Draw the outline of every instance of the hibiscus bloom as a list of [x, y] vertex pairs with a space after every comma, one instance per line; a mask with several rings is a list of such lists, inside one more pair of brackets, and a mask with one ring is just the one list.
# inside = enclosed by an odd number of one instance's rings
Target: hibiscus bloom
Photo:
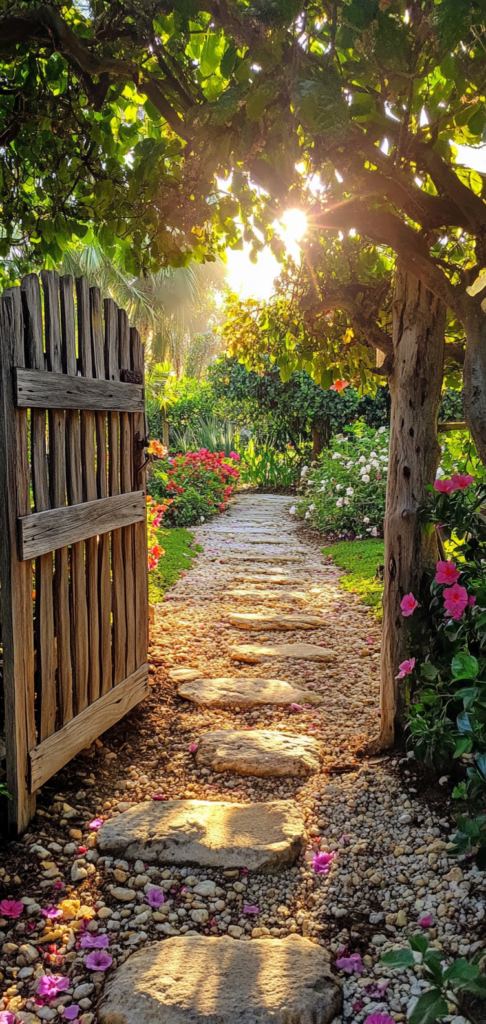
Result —
[[445, 608], [448, 613], [451, 613], [454, 618], [460, 617], [468, 603], [468, 596], [466, 588], [456, 583], [451, 587], [444, 589], [443, 593]]
[[436, 572], [435, 581], [441, 584], [452, 584], [456, 583], [460, 575], [460, 571], [456, 568], [456, 564], [451, 561], [438, 561], [436, 568]]
[[408, 593], [402, 598], [401, 605], [402, 614], [404, 617], [408, 617], [412, 615], [415, 610], [418, 606], [418, 602], [412, 593]]
[[341, 393], [348, 385], [349, 387], [349, 382], [344, 380], [338, 379], [331, 385], [330, 390], [337, 391], [335, 392]]
[[415, 658], [410, 658], [412, 659], [406, 660], [399, 665], [399, 674], [394, 678], [400, 679], [404, 678], [408, 674], [412, 672], [415, 666]]
[[441, 478], [443, 479], [436, 479], [434, 482], [434, 490], [441, 493], [451, 494], [455, 489], [451, 479]]
[[451, 478], [451, 482], [453, 486], [453, 490], [459, 490], [463, 491], [467, 489], [470, 485], [474, 483], [474, 478], [472, 475], [464, 474], [453, 474]]

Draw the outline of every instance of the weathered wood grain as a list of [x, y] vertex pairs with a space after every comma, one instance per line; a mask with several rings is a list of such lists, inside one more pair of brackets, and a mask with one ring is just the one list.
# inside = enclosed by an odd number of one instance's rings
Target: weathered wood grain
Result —
[[16, 520], [19, 515], [28, 516], [30, 504], [26, 413], [15, 409], [11, 384], [12, 367], [24, 361], [24, 336], [20, 288], [6, 291], [0, 303], [0, 476], [4, 498], [0, 503], [0, 523], [2, 542], [0, 546], [0, 572], [2, 584], [2, 615], [3, 677], [5, 696], [5, 731], [7, 739], [7, 783], [12, 799], [9, 803], [10, 825], [20, 833], [35, 812], [35, 799], [29, 796], [27, 772], [28, 754], [31, 744], [36, 742], [34, 707], [34, 646], [32, 604], [32, 567], [30, 561], [23, 564], [18, 562], [15, 538]]
[[[135, 648], [137, 665], [146, 661], [148, 642], [148, 576], [147, 553], [147, 535], [146, 516], [143, 521], [134, 526], [134, 554], [136, 625]], [[133, 414], [133, 486], [145, 489], [146, 483], [145, 455], [144, 444], [146, 436], [145, 414]], [[130, 328], [130, 336], [132, 369], [141, 374], [143, 380], [144, 368], [144, 354], [139, 332], [134, 328]]]
[[149, 691], [148, 676], [148, 664], [143, 664], [135, 672], [88, 707], [47, 740], [30, 750], [30, 790], [33, 794], [37, 789], [81, 750], [118, 721], [137, 704], [146, 697]]
[[[111, 617], [112, 598], [111, 594], [110, 537], [106, 534], [99, 537], [98, 542], [100, 655], [100, 694], [106, 693], [112, 684]], [[100, 289], [93, 287], [90, 291], [92, 350], [93, 360], [93, 376], [105, 380], [104, 333]], [[108, 495], [107, 474], [107, 413], [96, 412], [96, 444], [97, 458], [96, 469], [98, 498], [104, 498]]]
[[[112, 601], [113, 623], [112, 648], [113, 654], [113, 684], [115, 685], [126, 677], [126, 620], [125, 597], [125, 578], [122, 536], [121, 530], [114, 530], [112, 536]], [[119, 364], [118, 307], [112, 299], [104, 299], [105, 330], [105, 371], [110, 381], [118, 380], [120, 375]], [[108, 415], [109, 449], [109, 483], [110, 495], [114, 496], [120, 494], [120, 413], [111, 411]]]
[[133, 523], [145, 521], [145, 491], [138, 491], [74, 505], [57, 508], [19, 518], [18, 523], [19, 558], [23, 561], [47, 552], [51, 552], [94, 536], [99, 536]]
[[67, 373], [62, 374], [21, 368], [15, 368], [15, 389], [16, 403], [19, 408], [72, 409], [99, 411], [120, 411], [130, 412], [143, 411], [144, 407], [143, 387], [141, 385], [116, 381], [106, 381], [90, 379]]
[[[126, 672], [129, 676], [136, 668], [135, 651], [136, 617], [134, 575], [134, 526], [124, 528], [122, 536], [124, 567], [125, 601], [126, 617]], [[131, 491], [133, 486], [132, 477], [133, 438], [132, 423], [133, 416], [126, 412], [122, 412], [120, 419], [120, 488], [122, 493], [127, 493]], [[118, 309], [119, 360], [121, 376], [125, 372], [130, 371], [131, 364], [130, 353], [130, 330], [128, 318], [125, 310]]]
[[[37, 654], [37, 675], [36, 686], [38, 701], [37, 713], [39, 736], [41, 742], [54, 732], [56, 723], [56, 669], [53, 588], [53, 556], [50, 552], [36, 559], [35, 570], [35, 646]], [[31, 274], [22, 279], [21, 285], [27, 361], [31, 368], [43, 370], [45, 363], [40, 285], [37, 274]], [[36, 512], [44, 511], [50, 507], [46, 442], [46, 410], [33, 410], [31, 416], [31, 456], [34, 505]]]
[[[73, 681], [71, 655], [71, 635], [68, 550], [56, 545], [54, 584], [54, 619], [57, 644], [57, 686], [58, 712], [60, 723], [64, 724], [73, 717]], [[66, 413], [60, 409], [51, 409], [49, 413], [49, 479], [51, 507], [56, 508], [66, 505]], [[56, 271], [41, 271], [41, 279], [44, 293], [45, 337], [47, 364], [48, 370], [58, 373], [63, 372], [59, 301], [59, 276]]]

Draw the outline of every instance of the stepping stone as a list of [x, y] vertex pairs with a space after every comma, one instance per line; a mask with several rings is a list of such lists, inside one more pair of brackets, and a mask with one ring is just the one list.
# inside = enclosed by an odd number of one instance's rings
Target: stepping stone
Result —
[[302, 592], [294, 591], [279, 592], [274, 590], [262, 589], [252, 589], [236, 588], [236, 589], [224, 591], [226, 596], [241, 598], [245, 597], [250, 598], [252, 601], [259, 600], [263, 601], [267, 599], [273, 599], [285, 601], [285, 599], [299, 601], [303, 603], [308, 603], [309, 599], [308, 595]]
[[285, 585], [285, 584], [293, 586], [305, 585], [305, 580], [295, 578], [291, 576], [277, 575], [269, 575], [264, 572], [260, 575], [232, 574], [232, 580], [236, 582], [257, 583], [266, 583], [280, 585]]
[[195, 680], [181, 682], [178, 687], [178, 695], [203, 706], [240, 706], [248, 707], [268, 704], [277, 705], [303, 704], [304, 703], [316, 705], [323, 703], [324, 698], [310, 691], [295, 688], [289, 683], [283, 680], [236, 676], [211, 679], [199, 678]]
[[329, 1024], [340, 1012], [342, 1004], [342, 985], [330, 971], [325, 951], [318, 945], [297, 935], [290, 935], [281, 940], [257, 939], [247, 942], [239, 942], [229, 936], [215, 937], [188, 935], [174, 937], [150, 945], [133, 954], [113, 974], [106, 984], [99, 1012], [99, 1024], [192, 1024], [301, 1024]]
[[191, 865], [229, 869], [240, 869], [273, 871], [294, 863], [300, 853], [304, 840], [304, 823], [297, 808], [291, 801], [277, 801], [239, 805], [228, 802], [213, 802], [184, 799], [162, 802], [145, 802], [135, 805], [118, 816], [107, 821], [98, 832], [98, 850], [132, 860], [140, 859], [167, 865]]
[[271, 730], [239, 731], [241, 730], [221, 730], [202, 734], [196, 753], [196, 762], [199, 767], [208, 767], [219, 772], [228, 771], [242, 775], [252, 775], [260, 777], [272, 777], [303, 776], [319, 770], [322, 751], [315, 739], [306, 736], [285, 734]]
[[201, 670], [197, 669], [181, 668], [170, 670], [168, 673], [169, 677], [174, 681], [188, 681], [200, 679], [202, 674]]
[[261, 645], [252, 644], [240, 645], [234, 645], [229, 648], [230, 657], [235, 660], [245, 661], [251, 663], [257, 663], [274, 658], [325, 662], [334, 661], [337, 656], [335, 652], [326, 648], [304, 642], [295, 644]]
[[269, 562], [273, 563], [288, 562], [302, 562], [302, 560], [299, 556], [283, 555], [267, 555], [263, 554], [259, 555], [248, 554], [242, 552], [238, 555], [230, 555], [228, 560], [235, 561]]
[[314, 629], [321, 627], [327, 624], [322, 617], [295, 613], [291, 615], [273, 615], [262, 613], [231, 613], [224, 615], [229, 623], [240, 628], [250, 630], [281, 630]]

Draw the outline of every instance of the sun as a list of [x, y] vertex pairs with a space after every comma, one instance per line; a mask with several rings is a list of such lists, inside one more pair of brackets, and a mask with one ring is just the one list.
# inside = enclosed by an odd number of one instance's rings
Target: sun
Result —
[[[281, 267], [268, 246], [258, 254], [257, 263], [252, 263], [249, 258], [250, 246], [247, 242], [242, 250], [227, 250], [227, 270], [226, 281], [232, 291], [236, 292], [241, 299], [253, 298], [267, 301], [273, 293], [275, 278], [281, 273]], [[301, 209], [292, 209], [287, 211], [275, 225], [289, 255], [298, 261], [300, 252], [299, 242], [303, 237], [307, 228], [307, 217]]]

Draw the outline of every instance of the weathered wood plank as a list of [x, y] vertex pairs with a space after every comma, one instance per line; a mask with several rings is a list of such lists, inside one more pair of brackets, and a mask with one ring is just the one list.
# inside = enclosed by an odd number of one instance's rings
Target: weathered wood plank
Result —
[[[98, 537], [87, 538], [85, 545], [85, 561], [87, 604], [88, 608], [89, 662], [88, 691], [89, 703], [93, 703], [100, 696], [100, 643], [98, 581]], [[76, 278], [79, 362], [80, 370], [84, 377], [91, 378], [93, 370], [89, 286], [86, 278]], [[80, 415], [83, 470], [83, 496], [85, 501], [97, 500], [95, 438], [95, 416], [93, 411], [82, 411]]]
[[[115, 685], [126, 677], [126, 620], [125, 597], [125, 578], [122, 534], [121, 530], [114, 530], [112, 536], [112, 595], [113, 629], [112, 643], [113, 659], [113, 684]], [[120, 374], [119, 363], [118, 308], [113, 299], [104, 299], [105, 327], [105, 371], [110, 382], [119, 380]], [[108, 416], [109, 442], [109, 481], [110, 495], [114, 496], [120, 494], [120, 413], [111, 411]]]
[[144, 407], [143, 387], [138, 384], [125, 383], [120, 381], [106, 381], [91, 379], [65, 373], [61, 374], [20, 368], [15, 369], [15, 389], [16, 403], [19, 408], [72, 409], [99, 411], [121, 411], [130, 412], [143, 411]]
[[[51, 552], [36, 559], [35, 571], [36, 587], [35, 645], [37, 653], [37, 672], [38, 720], [39, 740], [43, 740], [54, 732], [56, 721], [56, 670], [53, 589], [53, 558]], [[22, 279], [21, 286], [25, 332], [27, 362], [32, 369], [43, 370], [45, 363], [43, 344], [43, 329], [40, 286], [37, 274], [31, 274]], [[46, 442], [46, 411], [35, 409], [31, 415], [31, 456], [35, 512], [44, 511], [50, 507]]]
[[[71, 551], [71, 643], [73, 674], [73, 695], [74, 715], [79, 714], [88, 704], [89, 639], [88, 634], [88, 615], [86, 593], [85, 547], [82, 541], [72, 545]], [[69, 505], [80, 504], [83, 500], [81, 429], [79, 411], [70, 408], [66, 414], [67, 443], [66, 448], [67, 476], [67, 493]], [[74, 300], [74, 283], [72, 275], [64, 275], [60, 280], [62, 343], [63, 361], [66, 373], [74, 377], [77, 370], [76, 335]]]
[[149, 691], [148, 676], [148, 664], [143, 664], [135, 672], [88, 707], [47, 740], [30, 750], [30, 789], [32, 794], [81, 750], [118, 721], [137, 704], [146, 697]]
[[[126, 672], [128, 676], [135, 670], [136, 664], [135, 645], [136, 621], [134, 567], [134, 526], [124, 528], [122, 532], [122, 538], [125, 580], [126, 638]], [[132, 469], [133, 447], [132, 416], [126, 412], [122, 412], [120, 419], [120, 483], [122, 494], [132, 491]], [[131, 369], [130, 348], [130, 330], [128, 318], [125, 310], [119, 309], [118, 318], [120, 368], [122, 372]]]
[[[111, 604], [110, 539], [108, 535], [101, 535], [98, 540], [99, 596], [100, 662], [100, 693], [105, 693], [112, 685], [111, 622]], [[105, 379], [104, 335], [100, 289], [93, 287], [90, 291], [93, 374], [96, 379]], [[97, 488], [98, 498], [104, 498], [108, 495], [107, 478], [107, 420], [106, 413], [98, 412], [96, 416], [97, 474]]]
[[[57, 647], [58, 712], [61, 724], [66, 724], [73, 716], [73, 683], [71, 653], [71, 637], [68, 552], [66, 548], [56, 546], [54, 585], [54, 617]], [[55, 508], [65, 506], [66, 502], [66, 413], [59, 409], [51, 409], [49, 413], [49, 477], [51, 506]], [[41, 277], [44, 294], [46, 358], [48, 370], [57, 373], [63, 372], [59, 301], [59, 276], [56, 271], [43, 271]]]
[[138, 491], [74, 505], [57, 508], [18, 518], [19, 559], [23, 561], [70, 545], [94, 536], [100, 536], [112, 530], [145, 520], [145, 491]]
[[[146, 515], [143, 522], [137, 523], [134, 528], [134, 560], [135, 582], [136, 622], [136, 635], [135, 639], [136, 661], [137, 666], [147, 660], [148, 635], [148, 580]], [[144, 442], [146, 435], [145, 414], [133, 414], [133, 486], [145, 489], [146, 479]], [[130, 334], [132, 369], [140, 373], [143, 380], [144, 368], [144, 354], [139, 332], [134, 328], [130, 328]]]
[[2, 583], [2, 614], [3, 676], [5, 696], [5, 729], [7, 740], [7, 785], [13, 801], [9, 801], [10, 825], [19, 832], [25, 829], [35, 810], [35, 798], [29, 795], [27, 774], [28, 754], [31, 744], [36, 742], [34, 710], [34, 650], [31, 563], [19, 564], [17, 557], [15, 535], [18, 515], [28, 516], [30, 507], [26, 413], [15, 409], [11, 384], [12, 367], [24, 361], [24, 338], [20, 289], [10, 289], [0, 302], [0, 477], [5, 498], [0, 502], [0, 525], [2, 541], [0, 545], [0, 571]]

